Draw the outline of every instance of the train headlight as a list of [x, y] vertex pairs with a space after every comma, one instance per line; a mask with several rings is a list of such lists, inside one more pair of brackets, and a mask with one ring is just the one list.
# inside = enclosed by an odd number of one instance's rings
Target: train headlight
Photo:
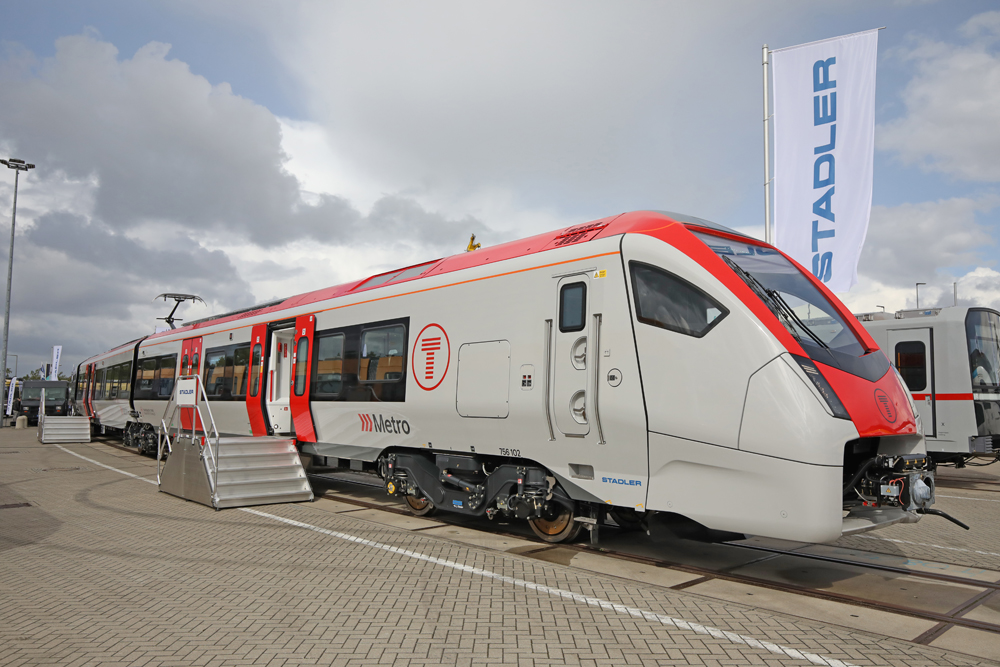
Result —
[[851, 421], [851, 417], [830, 384], [822, 374], [813, 361], [807, 358], [796, 355], [791, 355], [813, 383], [816, 388], [823, 397], [831, 411], [834, 417]]

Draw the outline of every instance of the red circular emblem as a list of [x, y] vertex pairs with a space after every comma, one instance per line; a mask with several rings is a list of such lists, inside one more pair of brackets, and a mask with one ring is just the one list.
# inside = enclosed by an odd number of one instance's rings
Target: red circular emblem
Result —
[[416, 338], [411, 356], [411, 369], [415, 380], [422, 389], [430, 391], [438, 387], [447, 373], [450, 363], [450, 342], [446, 333], [442, 327], [436, 324], [429, 324], [422, 329]]
[[887, 422], [894, 423], [897, 418], [897, 411], [895, 406], [887, 394], [882, 389], [876, 389], [874, 394], [875, 400], [880, 413]]

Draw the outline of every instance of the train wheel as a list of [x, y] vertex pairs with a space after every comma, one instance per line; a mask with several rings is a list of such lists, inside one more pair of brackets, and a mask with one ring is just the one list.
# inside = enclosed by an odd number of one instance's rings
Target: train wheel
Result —
[[625, 508], [617, 507], [610, 510], [610, 515], [618, 526], [624, 530], [638, 530], [642, 525], [642, 517], [632, 508]]
[[411, 512], [417, 516], [427, 516], [431, 515], [435, 512], [436, 508], [430, 500], [425, 498], [418, 498], [408, 494], [405, 498], [407, 504]]
[[547, 542], [553, 543], [568, 542], [576, 538], [582, 528], [582, 524], [575, 520], [575, 511], [556, 503], [550, 503], [544, 512], [542, 516], [534, 518], [528, 520], [531, 529], [538, 537]]

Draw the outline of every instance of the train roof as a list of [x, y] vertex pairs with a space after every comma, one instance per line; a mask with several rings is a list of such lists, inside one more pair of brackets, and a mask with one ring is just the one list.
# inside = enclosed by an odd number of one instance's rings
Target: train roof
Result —
[[[281, 311], [342, 296], [462, 270], [599, 239], [629, 233], [640, 233], [662, 228], [665, 224], [680, 224], [688, 228], [697, 228], [758, 244], [762, 241], [705, 219], [669, 211], [650, 210], [624, 213], [526, 238], [388, 271], [361, 279], [189, 322], [182, 327], [152, 334], [148, 339], [155, 339], [257, 316], [262, 314]], [[133, 345], [138, 341], [132, 341], [85, 360], [90, 363]]]

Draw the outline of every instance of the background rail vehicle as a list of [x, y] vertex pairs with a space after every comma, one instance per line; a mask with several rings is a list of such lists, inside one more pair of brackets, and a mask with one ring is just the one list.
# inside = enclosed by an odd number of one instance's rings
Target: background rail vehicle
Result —
[[976, 457], [992, 456], [994, 463], [1000, 455], [1000, 312], [983, 308], [944, 307], [887, 313], [881, 312], [857, 314], [857, 318], [880, 346], [889, 354], [911, 393], [925, 432], [928, 454], [938, 462], [953, 462], [959, 467]]
[[[316, 464], [378, 473], [389, 493], [402, 496], [416, 515], [439, 508], [465, 514], [524, 518], [545, 541], [566, 541], [610, 510], [618, 524], [638, 524], [650, 511], [676, 513], [713, 529], [813, 542], [833, 541], [844, 533], [918, 519], [934, 503], [934, 477], [909, 394], [883, 352], [849, 311], [814, 277], [773, 247], [707, 221], [670, 213], [634, 212], [386, 273], [158, 333], [88, 359], [78, 368], [77, 397], [96, 424], [124, 431], [125, 440], [149, 451], [176, 375], [201, 373], [215, 421], [225, 435], [295, 434], [301, 452]], [[835, 323], [813, 332], [801, 314], [821, 316]]]

